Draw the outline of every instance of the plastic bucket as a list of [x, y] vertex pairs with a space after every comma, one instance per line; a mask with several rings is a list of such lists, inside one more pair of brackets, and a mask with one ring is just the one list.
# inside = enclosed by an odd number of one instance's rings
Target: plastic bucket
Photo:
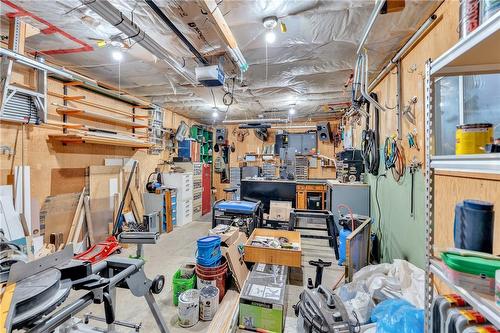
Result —
[[178, 304], [178, 299], [180, 294], [185, 291], [190, 289], [194, 289], [196, 285], [196, 274], [193, 274], [192, 278], [186, 279], [181, 277], [181, 269], [177, 270], [173, 277], [172, 284], [173, 282], [173, 303], [176, 307]]
[[222, 264], [216, 267], [207, 267], [196, 265], [197, 284], [197, 288], [200, 289], [207, 285], [211, 285], [217, 287], [219, 290], [219, 301], [221, 301], [225, 294], [226, 288], [226, 282], [228, 267], [226, 260], [223, 257]]
[[197, 257], [197, 264], [206, 267], [215, 267], [220, 265], [222, 255], [220, 253], [219, 255], [214, 257], [210, 259], [205, 259]]
[[209, 236], [203, 237], [197, 240], [197, 261], [201, 263], [209, 263], [213, 261], [215, 262], [214, 257], [220, 259], [221, 253], [220, 246], [221, 240], [220, 236], [211, 235], [213, 236]]

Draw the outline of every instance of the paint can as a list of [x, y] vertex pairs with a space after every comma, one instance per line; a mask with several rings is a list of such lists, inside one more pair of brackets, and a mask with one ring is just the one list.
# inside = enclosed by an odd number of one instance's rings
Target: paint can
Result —
[[204, 321], [208, 321], [212, 320], [216, 313], [219, 305], [219, 290], [217, 287], [209, 285], [204, 287], [200, 290], [199, 303], [199, 309], [200, 307], [199, 315], [200, 319]]
[[471, 154], [480, 154], [485, 153], [484, 147], [488, 144], [493, 144], [493, 125], [490, 123], [479, 123], [477, 124], [471, 124], [457, 125], [456, 134], [456, 148], [455, 146], [456, 155]]
[[190, 289], [180, 294], [178, 302], [178, 311], [179, 325], [182, 327], [190, 327], [198, 323], [199, 319], [199, 308], [200, 294], [198, 290], [194, 289]]
[[459, 15], [459, 33], [460, 39], [468, 35], [478, 27], [480, 23], [480, 0], [460, 0]]
[[481, 12], [481, 24], [485, 22], [497, 12], [500, 10], [500, 0], [482, 0], [481, 7], [482, 5]]

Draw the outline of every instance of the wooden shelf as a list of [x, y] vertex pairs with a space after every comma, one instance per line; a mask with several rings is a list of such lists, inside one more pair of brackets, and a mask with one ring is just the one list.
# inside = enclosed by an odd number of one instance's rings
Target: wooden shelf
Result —
[[431, 76], [436, 77], [450, 75], [455, 76], [460, 75], [481, 74], [496, 73], [500, 72], [500, 12], [498, 12], [482, 24], [475, 30], [442, 55], [432, 62], [431, 69]]
[[131, 112], [125, 111], [107, 106], [100, 104], [88, 101], [85, 100], [85, 96], [73, 96], [61, 94], [54, 92], [49, 91], [48, 94], [54, 97], [60, 98], [64, 100], [88, 106], [97, 108], [105, 111], [114, 113], [118, 114], [132, 118], [149, 118], [149, 115], [138, 113], [136, 114]]
[[138, 142], [133, 140], [117, 139], [110, 138], [104, 137], [100, 137], [87, 135], [68, 134], [64, 135], [49, 135], [49, 139], [52, 140], [59, 141], [65, 144], [83, 144], [81, 143], [108, 145], [125, 147], [136, 148], [149, 148], [153, 146], [153, 143], [143, 142]]
[[136, 122], [129, 120], [122, 119], [107, 115], [102, 114], [95, 112], [69, 107], [58, 107], [56, 110], [58, 113], [65, 114], [77, 117], [89, 119], [94, 120], [98, 120], [112, 124], [129, 128], [146, 128], [149, 126], [143, 122]]
[[447, 276], [443, 271], [439, 260], [435, 259], [431, 259], [431, 264], [430, 268], [433, 275], [437, 277], [444, 282], [453, 289], [464, 298], [467, 303], [482, 314], [495, 326], [500, 327], [500, 312], [496, 306], [494, 300], [494, 296], [486, 295], [475, 292], [470, 291], [464, 288], [458, 286], [453, 283]]

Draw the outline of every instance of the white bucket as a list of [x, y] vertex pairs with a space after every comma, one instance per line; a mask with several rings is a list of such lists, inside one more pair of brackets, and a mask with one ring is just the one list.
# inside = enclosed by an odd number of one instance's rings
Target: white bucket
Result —
[[219, 305], [219, 290], [217, 287], [209, 285], [204, 287], [200, 290], [200, 295], [199, 299], [200, 309], [199, 315], [200, 319], [204, 321], [208, 321], [212, 320], [216, 313]]
[[178, 309], [179, 325], [182, 327], [190, 327], [198, 323], [199, 319], [199, 305], [200, 295], [199, 290], [191, 289], [183, 292], [179, 295]]

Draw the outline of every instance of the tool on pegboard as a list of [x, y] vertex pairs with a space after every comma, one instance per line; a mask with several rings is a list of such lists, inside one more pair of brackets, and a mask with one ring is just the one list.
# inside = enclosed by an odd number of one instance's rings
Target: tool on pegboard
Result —
[[413, 219], [414, 215], [415, 209], [414, 201], [414, 180], [415, 174], [421, 167], [422, 163], [417, 160], [415, 156], [410, 164], [409, 169], [409, 170], [411, 177], [411, 181], [410, 208], [410, 215]]
[[417, 151], [420, 151], [420, 149], [418, 145], [417, 136], [417, 130], [415, 127], [412, 134], [412, 132], [408, 132], [407, 137], [408, 141], [408, 145], [410, 149], [413, 148], [417, 149]]

